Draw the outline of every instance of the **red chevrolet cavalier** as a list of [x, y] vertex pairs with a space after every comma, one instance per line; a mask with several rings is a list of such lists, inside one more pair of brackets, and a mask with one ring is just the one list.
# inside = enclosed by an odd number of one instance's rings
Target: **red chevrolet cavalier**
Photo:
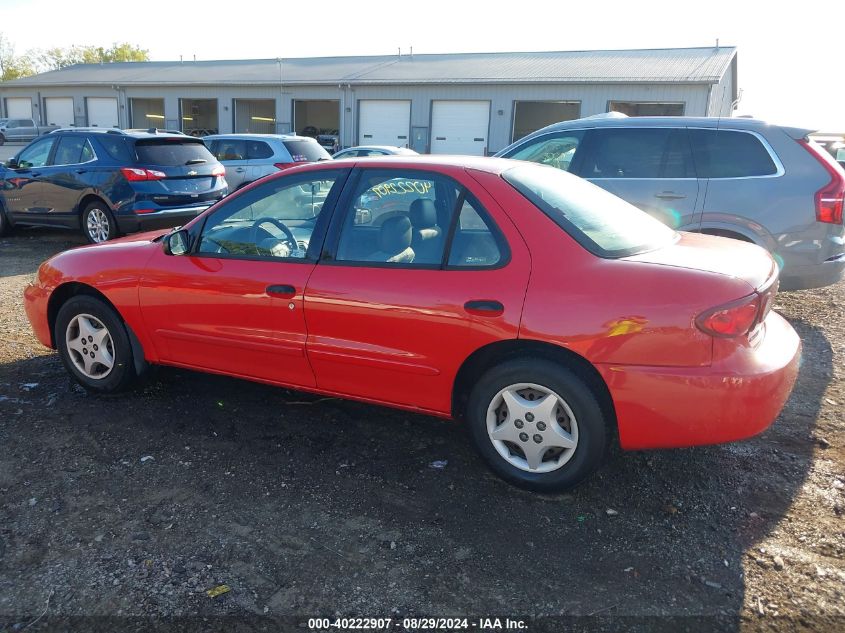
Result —
[[550, 167], [498, 159], [399, 157], [309, 165], [266, 178], [228, 197], [179, 230], [141, 234], [59, 254], [42, 265], [36, 282], [25, 291], [27, 314], [41, 343], [57, 349], [69, 373], [90, 391], [113, 392], [128, 386], [150, 364], [179, 366], [465, 420], [480, 454], [497, 474], [518, 485], [538, 490], [559, 490], [575, 484], [596, 467], [615, 438], [624, 449], [676, 447], [739, 440], [763, 431], [781, 411], [796, 377], [801, 342], [789, 324], [772, 310], [779, 270], [766, 250], [734, 240], [674, 231], [592, 184]]

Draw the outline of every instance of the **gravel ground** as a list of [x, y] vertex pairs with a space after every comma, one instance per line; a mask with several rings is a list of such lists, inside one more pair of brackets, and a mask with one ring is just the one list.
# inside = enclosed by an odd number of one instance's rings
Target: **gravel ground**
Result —
[[[43, 630], [57, 622], [76, 622], [63, 630], [94, 630], [93, 620], [61, 620], [77, 616], [140, 616], [141, 630], [150, 630], [158, 617], [205, 616], [205, 623], [263, 622], [262, 617], [452, 615], [591, 616], [578, 623], [595, 628], [639, 625], [650, 631], [669, 621], [691, 630], [845, 630], [845, 468], [843, 358], [845, 351], [845, 285], [779, 295], [776, 306], [804, 339], [804, 355], [797, 386], [781, 417], [760, 437], [735, 445], [621, 455], [570, 494], [547, 496], [518, 491], [489, 475], [458, 424], [362, 404], [317, 397], [226, 378], [161, 368], [142, 388], [118, 397], [91, 397], [71, 382], [55, 354], [41, 347], [30, 333], [20, 294], [42, 259], [79, 241], [69, 234], [25, 229], [0, 242], [0, 631]], [[205, 591], [224, 584], [231, 590], [212, 599]]]

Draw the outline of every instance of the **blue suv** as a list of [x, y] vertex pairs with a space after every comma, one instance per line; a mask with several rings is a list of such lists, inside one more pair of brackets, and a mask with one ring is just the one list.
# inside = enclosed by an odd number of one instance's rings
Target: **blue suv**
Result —
[[0, 235], [16, 225], [36, 225], [80, 229], [91, 243], [103, 242], [124, 233], [170, 227], [185, 223], [225, 196], [227, 192], [224, 168], [208, 150], [202, 140], [177, 133], [107, 129], [68, 128], [55, 131], [32, 142], [0, 168]]

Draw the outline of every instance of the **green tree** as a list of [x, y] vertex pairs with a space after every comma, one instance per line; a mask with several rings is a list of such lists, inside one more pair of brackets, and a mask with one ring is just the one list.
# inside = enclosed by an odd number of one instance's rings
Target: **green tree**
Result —
[[35, 66], [28, 58], [15, 56], [14, 46], [8, 38], [2, 33], [0, 33], [0, 81], [6, 81], [35, 74], [37, 72]]
[[44, 50], [34, 50], [29, 52], [28, 56], [41, 71], [53, 70], [76, 64], [93, 64], [132, 61], [149, 61], [149, 51], [132, 44], [125, 43], [115, 43], [109, 48], [94, 46], [73, 46], [64, 48], [56, 47]]

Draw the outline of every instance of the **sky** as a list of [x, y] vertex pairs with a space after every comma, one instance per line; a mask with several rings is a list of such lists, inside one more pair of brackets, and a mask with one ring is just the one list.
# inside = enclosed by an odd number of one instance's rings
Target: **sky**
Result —
[[690, 47], [720, 45], [738, 47], [738, 78], [742, 94], [737, 114], [748, 114], [777, 123], [845, 133], [845, 0], [789, 2], [721, 1], [601, 0], [581, 3], [528, 0], [514, 2], [443, 0], [322, 0], [299, 2], [253, 0], [247, 3], [213, 0], [198, 2], [147, 0], [139, 4], [105, 0], [0, 0], [0, 31], [14, 43], [18, 54], [32, 48], [79, 45], [107, 46], [126, 41], [148, 49], [153, 60], [260, 58], [391, 54], [413, 48], [414, 53], [529, 51]]

